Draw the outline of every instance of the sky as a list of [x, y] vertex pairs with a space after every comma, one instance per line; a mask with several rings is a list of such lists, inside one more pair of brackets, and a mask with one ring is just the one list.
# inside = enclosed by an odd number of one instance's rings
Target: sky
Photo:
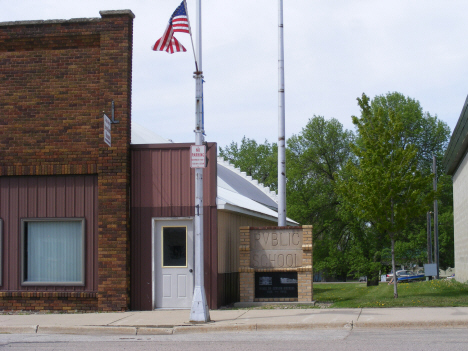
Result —
[[[453, 131], [468, 93], [468, 46], [466, 42], [468, 31], [468, 0], [284, 0], [285, 94], [286, 137], [297, 135], [314, 115], [338, 119], [346, 129], [354, 129], [350, 116], [360, 114], [356, 99], [365, 93], [370, 97], [396, 91], [419, 101], [424, 110], [446, 122]], [[260, 142], [276, 142], [278, 138], [278, 0], [202, 0], [202, 60], [204, 76], [204, 100], [206, 140], [222, 147], [246, 137]], [[179, 33], [174, 36], [189, 50], [183, 53], [153, 52], [150, 47], [162, 36], [170, 16], [181, 0], [0, 0], [0, 22], [13, 21], [84, 18], [100, 18], [99, 11], [129, 9], [135, 14], [133, 39], [132, 119], [149, 130], [175, 142], [193, 142], [195, 119], [195, 67], [189, 34]], [[191, 26], [195, 30], [195, 0], [187, 0]]]

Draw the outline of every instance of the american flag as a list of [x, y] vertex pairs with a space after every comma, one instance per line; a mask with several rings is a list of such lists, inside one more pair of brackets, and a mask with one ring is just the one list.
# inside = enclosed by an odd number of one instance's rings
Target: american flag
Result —
[[176, 9], [170, 18], [168, 25], [162, 37], [156, 41], [153, 47], [153, 51], [165, 51], [171, 54], [175, 52], [185, 52], [187, 51], [183, 45], [179, 43], [179, 42], [173, 35], [175, 32], [190, 33], [190, 30], [188, 18], [183, 0], [180, 5]]

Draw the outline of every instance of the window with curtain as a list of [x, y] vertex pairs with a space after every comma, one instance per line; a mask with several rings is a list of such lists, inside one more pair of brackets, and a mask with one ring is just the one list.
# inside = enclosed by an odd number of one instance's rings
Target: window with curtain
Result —
[[22, 281], [23, 285], [84, 285], [84, 219], [36, 220], [32, 219], [30, 220], [23, 220], [23, 240], [22, 244], [23, 254]]

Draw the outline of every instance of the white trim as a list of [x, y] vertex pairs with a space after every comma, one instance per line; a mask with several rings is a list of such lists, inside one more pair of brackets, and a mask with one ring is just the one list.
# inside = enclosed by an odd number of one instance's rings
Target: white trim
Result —
[[[219, 210], [223, 210], [225, 211], [238, 213], [268, 220], [275, 222], [277, 221], [277, 217], [264, 214], [233, 205], [226, 203], [222, 204], [218, 204], [217, 209]], [[296, 222], [291, 220], [292, 219], [287, 219], [287, 225], [294, 226], [298, 225], [300, 224]]]

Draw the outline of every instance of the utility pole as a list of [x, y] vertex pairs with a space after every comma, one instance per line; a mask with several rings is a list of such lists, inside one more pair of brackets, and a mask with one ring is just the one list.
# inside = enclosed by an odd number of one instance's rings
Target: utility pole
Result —
[[[431, 225], [431, 216], [432, 212], [428, 211], [427, 214], [427, 254], [428, 264], [432, 264], [432, 244]], [[426, 281], [428, 281], [432, 279], [432, 277], [426, 276]]]
[[[434, 251], [435, 249], [434, 255], [436, 266], [437, 271], [437, 275], [436, 278], [439, 279], [439, 250], [438, 229], [438, 203], [437, 198], [434, 202]], [[433, 185], [434, 191], [437, 191], [437, 176], [436, 157], [437, 156], [433, 155], [433, 170], [434, 176]]]
[[[191, 322], [208, 322], [210, 318], [206, 297], [204, 285], [204, 258], [203, 235], [203, 168], [196, 168], [195, 171], [195, 257], [195, 284], [190, 319]], [[196, 54], [198, 65], [198, 69], [195, 73], [196, 85], [196, 103], [195, 134], [195, 145], [202, 145], [204, 141], [203, 102], [203, 88], [202, 81], [203, 77], [202, 66], [202, 43], [201, 20], [201, 0], [196, 0], [196, 20], [197, 24], [196, 31]]]
[[285, 137], [285, 95], [284, 72], [284, 49], [283, 26], [283, 0], [279, 0], [279, 57], [278, 61], [279, 85], [279, 102], [278, 135], [278, 195], [279, 199], [278, 204], [278, 226], [286, 226], [286, 170], [285, 147], [286, 138]]
[[428, 264], [432, 264], [432, 237], [431, 220], [431, 216], [432, 212], [427, 212], [427, 252]]

